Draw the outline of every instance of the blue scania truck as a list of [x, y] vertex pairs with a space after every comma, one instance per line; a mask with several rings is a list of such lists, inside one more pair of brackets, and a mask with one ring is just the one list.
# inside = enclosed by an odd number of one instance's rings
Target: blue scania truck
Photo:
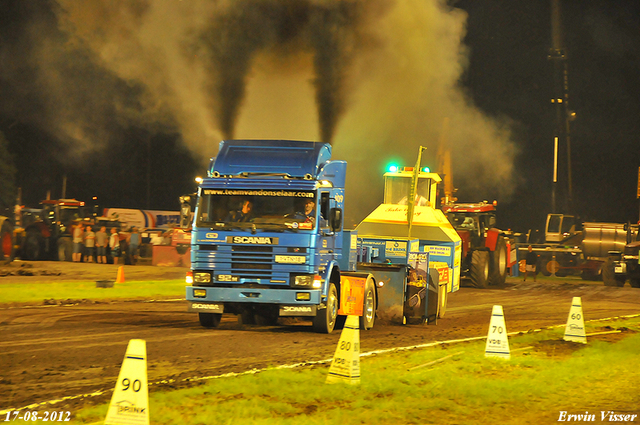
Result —
[[[202, 326], [213, 328], [219, 325], [223, 314], [234, 313], [242, 324], [275, 324], [282, 316], [310, 319], [316, 332], [329, 333], [349, 315], [359, 315], [361, 329], [370, 329], [377, 319], [406, 322], [410, 320], [433, 321], [444, 314], [446, 294], [459, 288], [460, 239], [441, 211], [434, 209], [438, 175], [430, 173], [393, 173], [385, 178], [385, 193], [395, 193], [398, 199], [382, 205], [355, 230], [343, 229], [346, 161], [331, 160], [331, 145], [319, 142], [271, 140], [227, 140], [221, 142], [217, 157], [211, 160], [206, 176], [199, 184], [193, 216], [191, 248], [191, 270], [187, 276], [186, 298], [191, 312], [197, 312]], [[401, 202], [400, 192], [410, 186], [412, 181], [428, 201], [413, 207], [413, 228], [418, 237], [413, 238], [407, 232], [409, 207]]]

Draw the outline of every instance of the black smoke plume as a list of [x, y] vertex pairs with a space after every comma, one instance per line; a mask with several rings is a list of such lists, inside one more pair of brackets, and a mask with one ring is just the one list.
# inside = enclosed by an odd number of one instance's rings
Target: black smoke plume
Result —
[[321, 2], [309, 0], [246, 0], [234, 2], [226, 8], [216, 11], [201, 38], [203, 42], [199, 52], [205, 58], [206, 68], [212, 78], [208, 86], [211, 106], [219, 127], [225, 138], [233, 138], [235, 126], [245, 94], [247, 79], [251, 70], [252, 60], [258, 52], [266, 50], [285, 56], [311, 51], [313, 55], [315, 75], [314, 80], [321, 141], [331, 142], [339, 119], [345, 108], [347, 71], [354, 54], [358, 51], [358, 41], [366, 38], [358, 29], [365, 16], [365, 3], [370, 3], [367, 9], [372, 10], [373, 1], [341, 1]]

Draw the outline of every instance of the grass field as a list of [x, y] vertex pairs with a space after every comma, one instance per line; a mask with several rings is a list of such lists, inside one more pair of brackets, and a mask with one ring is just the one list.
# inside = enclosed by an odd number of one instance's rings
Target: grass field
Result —
[[0, 303], [42, 303], [46, 300], [88, 300], [111, 299], [125, 299], [146, 298], [175, 296], [176, 297], [185, 297], [185, 283], [183, 278], [173, 280], [141, 281], [129, 281], [120, 284], [116, 284], [111, 288], [96, 288], [96, 282], [70, 281], [53, 281], [37, 283], [1, 283], [0, 288]]
[[[609, 335], [609, 342], [592, 339], [587, 345], [561, 341], [564, 329], [550, 329], [540, 332], [509, 337], [512, 360], [484, 358], [484, 340], [365, 356], [360, 359], [361, 385], [324, 384], [330, 365], [326, 364], [288, 369], [272, 369], [253, 374], [213, 379], [191, 388], [173, 391], [151, 391], [149, 405], [152, 424], [433, 424], [538, 424], [557, 423], [561, 415], [593, 414], [597, 424], [603, 412], [630, 413], [640, 414], [640, 332], [640, 318], [612, 321], [587, 323], [587, 334], [606, 326], [624, 331], [619, 334]], [[74, 412], [72, 423], [101, 423], [109, 407], [105, 404]], [[640, 423], [637, 415], [632, 423]]]

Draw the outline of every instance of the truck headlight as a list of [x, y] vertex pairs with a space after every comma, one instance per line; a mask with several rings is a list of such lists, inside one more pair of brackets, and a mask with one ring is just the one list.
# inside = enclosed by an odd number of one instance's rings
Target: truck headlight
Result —
[[294, 281], [294, 286], [299, 287], [311, 287], [315, 289], [321, 288], [322, 284], [322, 278], [318, 275], [301, 275], [299, 276], [295, 276]]
[[194, 272], [193, 277], [195, 283], [210, 283], [211, 281], [211, 274], [208, 272]]
[[298, 276], [295, 276], [294, 281], [294, 286], [303, 287], [307, 287], [312, 286], [314, 278], [314, 276], [312, 275], [302, 275]]

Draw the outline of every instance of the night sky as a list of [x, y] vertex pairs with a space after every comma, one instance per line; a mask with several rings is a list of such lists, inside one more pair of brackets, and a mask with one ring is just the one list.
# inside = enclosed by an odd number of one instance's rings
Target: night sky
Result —
[[[8, 141], [18, 169], [16, 186], [22, 188], [23, 204], [34, 208], [50, 189], [53, 198], [61, 196], [63, 176], [67, 177], [66, 195], [85, 201], [96, 195], [101, 206], [178, 210], [178, 195], [194, 191], [193, 177], [204, 174], [206, 159], [186, 146], [184, 128], [164, 116], [162, 108], [152, 109], [136, 80], [125, 80], [108, 68], [101, 67], [82, 46], [48, 60], [57, 61], [55, 78], [61, 81], [59, 93], [43, 97], [46, 88], [40, 72], [43, 62], [32, 59], [36, 53], [51, 52], [74, 42], [65, 36], [57, 17], [57, 2], [41, 1], [37, 6], [20, 0], [2, 0], [0, 19], [0, 129]], [[577, 114], [571, 125], [573, 192], [573, 212], [585, 220], [621, 222], [638, 220], [637, 182], [640, 152], [640, 2], [628, 0], [566, 0], [562, 2], [564, 36], [568, 60], [570, 108]], [[521, 231], [540, 227], [551, 207], [552, 154], [555, 111], [549, 102], [553, 94], [553, 67], [548, 58], [551, 41], [550, 6], [548, 1], [460, 0], [449, 4], [466, 12], [466, 34], [462, 41], [468, 52], [468, 62], [459, 82], [467, 96], [483, 113], [511, 126], [511, 140], [518, 150], [514, 158], [513, 191], [499, 202], [499, 226]], [[459, 184], [460, 201], [478, 200], [473, 189]], [[57, 109], [65, 111], [65, 132], [50, 118]], [[77, 139], [92, 140], [86, 145], [75, 143], [60, 134], [80, 135]], [[559, 186], [566, 185], [566, 170], [561, 170]], [[101, 131], [90, 130], [99, 116]], [[211, 142], [211, 155], [215, 155], [217, 142]], [[476, 168], [481, 174], [494, 165]], [[350, 199], [365, 195], [348, 192]], [[452, 161], [463, 160], [459, 151]], [[413, 149], [405, 157], [415, 158]], [[564, 198], [557, 201], [564, 210]], [[492, 196], [484, 192], [482, 200]], [[336, 138], [342, 129], [337, 125]], [[352, 215], [351, 221], [363, 218]]]

